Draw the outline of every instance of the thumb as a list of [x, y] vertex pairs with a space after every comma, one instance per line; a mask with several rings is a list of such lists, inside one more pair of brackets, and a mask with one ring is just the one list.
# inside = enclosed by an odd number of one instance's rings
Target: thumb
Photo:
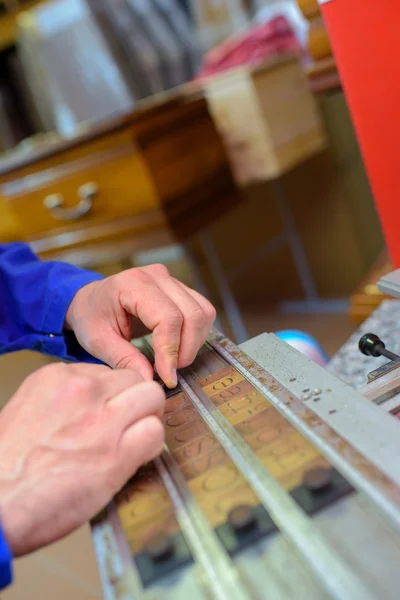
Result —
[[98, 358], [114, 369], [128, 369], [137, 371], [141, 374], [145, 381], [150, 381], [154, 379], [154, 373], [153, 368], [150, 363], [140, 350], [124, 339], [120, 335], [113, 331], [108, 331], [104, 338], [104, 344], [100, 347], [96, 347], [96, 349], [91, 349], [92, 353]]

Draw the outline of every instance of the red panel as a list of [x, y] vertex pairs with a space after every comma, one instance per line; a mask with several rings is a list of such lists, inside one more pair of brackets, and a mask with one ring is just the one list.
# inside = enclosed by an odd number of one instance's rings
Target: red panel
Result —
[[400, 0], [332, 0], [322, 4], [322, 9], [356, 130], [380, 216], [388, 248], [396, 267], [400, 267]]

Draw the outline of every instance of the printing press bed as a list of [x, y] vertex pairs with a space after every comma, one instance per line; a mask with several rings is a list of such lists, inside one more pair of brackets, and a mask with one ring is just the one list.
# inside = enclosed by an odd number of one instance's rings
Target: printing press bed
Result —
[[[261, 335], [238, 348], [215, 330], [192, 367], [181, 372], [178, 389], [168, 393], [165, 418], [166, 446], [162, 457], [142, 469], [93, 522], [92, 530], [106, 600], [289, 599], [293, 600], [398, 598], [400, 585], [400, 443], [398, 366], [396, 362], [364, 356], [358, 351], [359, 336], [371, 330], [377, 332], [394, 352], [400, 350], [400, 339], [395, 333], [400, 322], [400, 302], [388, 301], [377, 312], [335, 357], [328, 369], [321, 368], [270, 333]], [[148, 342], [143, 342], [144, 352], [152, 354]]]

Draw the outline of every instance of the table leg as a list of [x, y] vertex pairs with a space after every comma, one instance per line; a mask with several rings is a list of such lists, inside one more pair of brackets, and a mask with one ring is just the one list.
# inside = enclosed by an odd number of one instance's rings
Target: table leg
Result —
[[296, 228], [294, 219], [288, 206], [287, 206], [283, 184], [279, 178], [271, 182], [274, 197], [285, 229], [287, 238], [305, 296], [305, 300], [301, 301], [283, 301], [280, 306], [283, 312], [295, 313], [299, 312], [320, 313], [342, 313], [347, 311], [349, 304], [347, 300], [343, 299], [321, 299], [318, 293], [315, 281], [301, 240]]
[[249, 336], [239, 307], [229, 283], [229, 280], [222, 265], [210, 233], [206, 231], [200, 234], [199, 237], [202, 249], [206, 258], [222, 301], [223, 307], [230, 326], [234, 334], [236, 343], [242, 343], [247, 340]]

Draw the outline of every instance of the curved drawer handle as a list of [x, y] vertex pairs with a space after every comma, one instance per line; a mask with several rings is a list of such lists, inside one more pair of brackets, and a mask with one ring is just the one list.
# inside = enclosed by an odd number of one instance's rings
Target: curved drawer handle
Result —
[[44, 204], [51, 213], [54, 218], [58, 220], [65, 221], [77, 220], [87, 215], [92, 210], [93, 202], [99, 191], [98, 185], [94, 183], [88, 183], [78, 188], [78, 194], [81, 200], [77, 206], [72, 208], [63, 208], [64, 200], [63, 194], [58, 193], [47, 196], [44, 200]]

